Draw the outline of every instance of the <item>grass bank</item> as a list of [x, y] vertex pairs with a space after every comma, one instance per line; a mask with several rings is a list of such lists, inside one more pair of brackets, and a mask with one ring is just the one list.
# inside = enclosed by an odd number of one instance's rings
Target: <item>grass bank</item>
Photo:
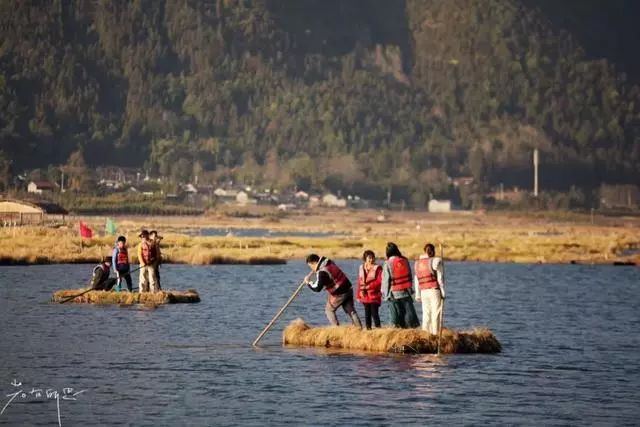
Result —
[[[311, 251], [334, 258], [359, 258], [365, 249], [373, 249], [380, 259], [388, 241], [396, 242], [406, 257], [416, 258], [427, 241], [444, 245], [446, 259], [460, 261], [536, 263], [582, 263], [589, 264], [640, 263], [640, 220], [636, 218], [621, 218], [611, 219], [598, 217], [592, 222], [588, 216], [577, 216], [568, 221], [564, 218], [485, 214], [429, 214], [416, 212], [390, 213], [345, 210], [302, 212], [288, 215], [276, 221], [262, 218], [233, 218], [223, 214], [190, 218], [178, 217], [117, 217], [118, 233], [126, 235], [131, 245], [131, 261], [136, 264], [135, 247], [138, 241], [137, 235], [141, 227], [158, 229], [164, 236], [162, 247], [165, 262], [199, 265], [236, 263], [245, 264], [277, 264], [293, 259], [303, 259]], [[104, 217], [76, 217], [67, 226], [58, 228], [26, 227], [0, 229], [0, 264], [88, 263], [97, 261], [103, 256], [111, 253], [115, 237], [101, 235], [81, 243], [77, 224], [81, 219], [97, 231], [104, 228]], [[226, 228], [265, 228], [276, 231], [332, 232], [337, 234], [329, 237], [236, 237], [232, 231], [228, 236], [214, 237], [194, 236], [201, 227]]]

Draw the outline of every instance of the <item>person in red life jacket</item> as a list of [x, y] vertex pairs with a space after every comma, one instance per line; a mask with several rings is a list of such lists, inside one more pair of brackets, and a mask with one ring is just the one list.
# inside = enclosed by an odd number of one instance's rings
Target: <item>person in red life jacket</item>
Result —
[[[311, 273], [305, 277], [305, 282], [313, 292], [321, 292], [324, 288], [329, 293], [325, 309], [325, 313], [330, 323], [335, 326], [339, 325], [336, 313], [337, 309], [342, 307], [346, 314], [351, 318], [353, 325], [362, 328], [361, 322], [356, 311], [354, 306], [353, 289], [352, 284], [342, 270], [332, 261], [325, 257], [320, 257], [315, 254], [310, 254], [306, 259], [307, 264], [311, 270]], [[310, 279], [314, 273], [316, 276], [316, 281], [311, 283]]]
[[154, 264], [156, 260], [155, 246], [149, 237], [149, 232], [143, 229], [140, 234], [141, 241], [138, 248], [138, 257], [140, 265], [139, 284], [139, 292], [148, 292], [150, 291], [154, 293], [157, 291], [157, 282], [155, 272]]
[[132, 293], [132, 279], [130, 273], [130, 265], [128, 251], [128, 247], [126, 244], [126, 240], [125, 236], [119, 236], [114, 247], [112, 255], [112, 265], [116, 274], [117, 282], [117, 290], [120, 291], [121, 289], [122, 278], [126, 281], [128, 291]]
[[116, 283], [116, 279], [113, 278], [109, 278], [111, 266], [111, 257], [105, 256], [101, 263], [94, 267], [90, 284], [91, 289], [95, 290], [99, 290], [110, 291]]
[[412, 274], [409, 262], [401, 253], [397, 245], [392, 242], [388, 242], [386, 249], [386, 253], [387, 259], [383, 265], [382, 282], [382, 296], [385, 301], [389, 301], [390, 316], [392, 325], [396, 327], [405, 328], [415, 328], [419, 326], [419, 323], [413, 302], [413, 295], [414, 289], [412, 281]]
[[445, 292], [443, 272], [443, 263], [441, 258], [435, 256], [435, 246], [429, 242], [424, 248], [425, 253], [419, 257], [415, 264], [415, 269], [414, 284], [416, 295], [416, 301], [422, 302], [422, 310], [423, 314], [422, 323], [422, 329], [435, 335], [439, 333], [440, 329], [440, 318]]
[[359, 266], [358, 273], [358, 279], [356, 295], [357, 300], [363, 304], [365, 311], [365, 321], [366, 329], [371, 329], [372, 323], [372, 318], [376, 328], [380, 328], [379, 308], [381, 304], [382, 295], [381, 292], [382, 268], [375, 263], [375, 256], [374, 252], [370, 250], [366, 250], [363, 254], [363, 264]]

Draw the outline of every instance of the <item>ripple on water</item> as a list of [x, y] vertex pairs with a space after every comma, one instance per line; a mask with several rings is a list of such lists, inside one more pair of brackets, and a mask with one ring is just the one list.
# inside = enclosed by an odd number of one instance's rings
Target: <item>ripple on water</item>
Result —
[[[312, 324], [324, 324], [324, 296], [304, 291], [262, 342], [265, 346], [255, 349], [249, 345], [295, 288], [307, 267], [299, 261], [282, 266], [164, 266], [163, 281], [179, 288], [197, 288], [203, 300], [200, 304], [161, 307], [150, 312], [131, 308], [46, 304], [53, 290], [84, 281], [90, 266], [0, 267], [0, 350], [2, 357], [0, 392], [10, 392], [13, 377], [29, 386], [74, 387], [88, 391], [76, 401], [62, 404], [63, 424], [142, 425], [223, 425], [308, 424], [320, 425], [435, 424], [634, 424], [640, 415], [640, 369], [638, 363], [640, 315], [639, 269], [619, 269], [611, 267], [448, 263], [449, 291], [446, 310], [448, 326], [463, 329], [474, 325], [491, 327], [503, 344], [503, 353], [496, 355], [382, 355], [319, 349], [280, 347], [280, 335], [285, 324], [300, 316]], [[0, 424], [50, 425], [55, 405], [42, 403], [13, 405], [0, 417]], [[340, 262], [353, 278], [358, 263], [354, 261]], [[383, 322], [388, 320], [387, 308], [382, 308]]]

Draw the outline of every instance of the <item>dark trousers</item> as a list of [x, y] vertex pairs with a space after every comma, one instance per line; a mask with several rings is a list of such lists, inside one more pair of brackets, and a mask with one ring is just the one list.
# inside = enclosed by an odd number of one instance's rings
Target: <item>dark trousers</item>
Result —
[[379, 310], [380, 304], [374, 303], [363, 303], [365, 312], [365, 319], [366, 329], [371, 329], [372, 323], [372, 318], [374, 324], [376, 328], [380, 328], [381, 324], [379, 314]]
[[156, 279], [157, 289], [160, 290], [161, 290], [160, 281], [160, 274], [159, 265], [156, 265], [154, 269], [155, 269]]
[[414, 306], [413, 301], [411, 297], [407, 297], [396, 300], [389, 301], [391, 323], [394, 327], [405, 328], [415, 328], [420, 325]]
[[347, 293], [335, 296], [329, 295], [329, 297], [325, 309], [325, 313], [330, 323], [335, 326], [338, 326], [339, 324], [336, 314], [337, 309], [342, 307], [345, 312], [351, 319], [354, 326], [361, 328], [361, 322], [355, 310], [354, 303], [353, 294], [350, 289]]
[[120, 278], [118, 281], [118, 288], [122, 287], [121, 286], [121, 284], [123, 277], [126, 282], [127, 286], [127, 288], [131, 293], [133, 289], [132, 283], [132, 279], [130, 273], [130, 267], [127, 265], [128, 266], [116, 267], [116, 269], [118, 272]]
[[107, 279], [93, 287], [94, 290], [110, 291], [115, 285], [117, 281], [117, 279], [113, 278], [107, 278]]

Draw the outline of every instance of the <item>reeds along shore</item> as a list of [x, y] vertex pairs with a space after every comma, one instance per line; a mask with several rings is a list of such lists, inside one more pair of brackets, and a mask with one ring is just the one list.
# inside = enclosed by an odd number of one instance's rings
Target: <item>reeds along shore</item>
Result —
[[[445, 243], [447, 260], [493, 262], [615, 264], [640, 263], [640, 219], [618, 224], [593, 225], [584, 221], [574, 223], [546, 221], [534, 218], [513, 218], [502, 216], [449, 214], [442, 216], [420, 213], [391, 214], [392, 218], [376, 223], [376, 213], [369, 211], [349, 211], [338, 213], [307, 214], [284, 219], [277, 224], [258, 220], [249, 224], [245, 221], [226, 219], [225, 226], [242, 228], [253, 227], [310, 231], [330, 231], [341, 234], [333, 236], [313, 237], [212, 237], [181, 234], [179, 224], [175, 223], [163, 233], [162, 250], [164, 263], [175, 263], [197, 265], [220, 264], [281, 264], [291, 259], [302, 259], [310, 252], [325, 254], [335, 259], [360, 257], [364, 249], [371, 249], [380, 254], [389, 240], [397, 243], [406, 257], [414, 258], [421, 254], [425, 242]], [[116, 236], [99, 236], [81, 243], [75, 222], [68, 226], [54, 229], [41, 227], [0, 228], [0, 265], [68, 263], [93, 263], [111, 253]], [[118, 231], [129, 239], [131, 263], [136, 263], [135, 248], [138, 243], [137, 233], [143, 224], [121, 219], [122, 229]], [[87, 219], [88, 223], [97, 231], [104, 220]], [[193, 227], [194, 218], [182, 218], [183, 227]], [[153, 224], [155, 228], [163, 230], [162, 224]]]
[[[296, 319], [285, 328], [283, 335], [283, 341], [284, 345], [309, 346], [377, 352], [400, 353], [436, 353], [438, 337], [418, 329], [383, 328], [370, 330], [364, 330], [351, 326], [340, 326], [310, 327], [301, 319]], [[441, 353], [497, 353], [501, 351], [501, 344], [490, 330], [482, 328], [461, 332], [450, 330], [445, 328], [442, 334]]]
[[52, 297], [52, 302], [62, 302], [75, 295], [79, 295], [77, 297], [68, 301], [68, 303], [101, 304], [119, 304], [123, 305], [142, 304], [153, 305], [183, 303], [197, 303], [201, 301], [199, 295], [196, 290], [178, 291], [172, 290], [153, 293], [147, 292], [143, 293], [135, 292], [91, 291], [80, 295], [85, 291], [82, 289], [68, 289], [56, 291]]

